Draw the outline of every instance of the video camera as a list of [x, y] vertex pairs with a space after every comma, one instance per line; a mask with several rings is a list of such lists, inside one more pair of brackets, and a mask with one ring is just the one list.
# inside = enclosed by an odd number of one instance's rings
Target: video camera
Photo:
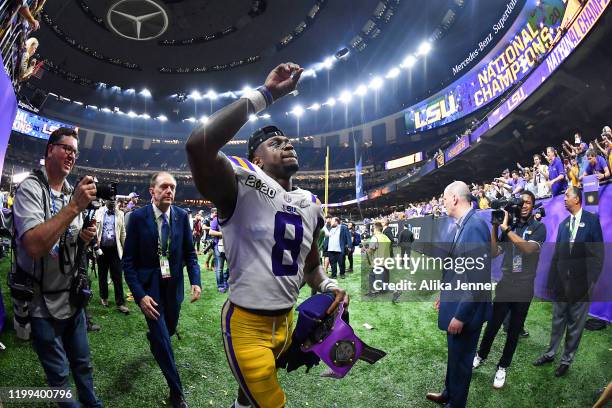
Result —
[[490, 205], [493, 210], [491, 214], [491, 223], [495, 225], [502, 225], [505, 215], [502, 209], [509, 213], [510, 221], [510, 225], [514, 225], [520, 217], [520, 213], [524, 202], [521, 197], [517, 198], [514, 197], [509, 199], [505, 198], [501, 199], [493, 200]]

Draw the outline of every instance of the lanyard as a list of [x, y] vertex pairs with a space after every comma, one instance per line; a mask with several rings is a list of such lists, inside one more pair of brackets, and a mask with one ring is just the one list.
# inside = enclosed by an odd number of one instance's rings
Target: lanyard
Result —
[[63, 208], [66, 204], [65, 200], [65, 196], [63, 192], [60, 193], [59, 197], [54, 194], [50, 188], [49, 189], [50, 204], [51, 210], [51, 217], [54, 217], [59, 211], [56, 206], [55, 202], [55, 198], [60, 198], [62, 201], [62, 206]]

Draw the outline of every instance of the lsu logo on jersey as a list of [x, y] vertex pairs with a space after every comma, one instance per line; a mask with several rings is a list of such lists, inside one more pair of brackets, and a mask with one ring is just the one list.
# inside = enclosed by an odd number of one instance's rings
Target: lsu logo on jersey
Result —
[[271, 198], [275, 198], [277, 191], [270, 187], [265, 183], [253, 175], [249, 175], [246, 180], [245, 183], [246, 186], [253, 188], [257, 190], [261, 193]]

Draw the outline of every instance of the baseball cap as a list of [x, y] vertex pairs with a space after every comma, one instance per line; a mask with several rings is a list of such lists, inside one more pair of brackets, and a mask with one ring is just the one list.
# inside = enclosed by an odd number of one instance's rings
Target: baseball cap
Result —
[[139, 198], [139, 194], [136, 193], [136, 192], [132, 192], [127, 196], [130, 198]]

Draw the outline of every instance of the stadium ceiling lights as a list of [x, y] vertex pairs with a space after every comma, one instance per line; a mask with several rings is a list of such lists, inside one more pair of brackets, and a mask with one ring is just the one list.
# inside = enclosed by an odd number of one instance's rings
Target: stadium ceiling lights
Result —
[[146, 88], [145, 88], [141, 90], [140, 95], [141, 95], [146, 98], [150, 98], [152, 96], [150, 91]]
[[209, 117], [205, 115], [204, 115], [200, 117], [199, 122], [205, 124], [203, 123], [207, 123], [209, 119]]
[[330, 56], [325, 59], [322, 64], [322, 67], [328, 69], [328, 70], [332, 68], [334, 63], [334, 57], [332, 57]]
[[399, 68], [395, 67], [392, 67], [388, 72], [385, 77], [388, 79], [392, 79], [398, 77], [401, 72]]
[[196, 100], [201, 100], [202, 98], [201, 94], [196, 90], [193, 90], [188, 96], [188, 98]]
[[331, 97], [322, 105], [326, 105], [331, 107], [335, 106], [336, 102], [337, 101], [333, 98]]
[[417, 61], [415, 56], [413, 55], [408, 55], [403, 61], [401, 65], [402, 68], [407, 68], [409, 69], [413, 67]]
[[[55, 97], [60, 101], [69, 103], [71, 102], [77, 105], [82, 106], [86, 109], [90, 109], [96, 111], [100, 111], [106, 113], [113, 113], [121, 116], [126, 115], [131, 118], [139, 118], [147, 120], [151, 119], [151, 116], [147, 113], [138, 114], [132, 110], [127, 113], [123, 112], [120, 108], [115, 106], [112, 110], [108, 107], [104, 107], [100, 108], [96, 105], [88, 104], [75, 100], [73, 101], [61, 95], [53, 94], [51, 95]], [[164, 115], [160, 115], [154, 119], [164, 122], [169, 119]]]
[[[401, 68], [408, 69], [412, 68], [418, 60], [417, 57], [427, 55], [432, 49], [432, 45], [430, 41], [426, 40], [421, 43], [418, 48], [416, 54], [410, 54], [406, 56], [400, 65], [390, 68], [385, 77], [387, 79], [393, 79], [398, 77], [401, 73]], [[354, 92], [354, 94], [362, 97], [366, 95], [368, 87], [374, 90], [380, 89], [384, 85], [384, 80], [379, 76], [375, 76], [369, 83], [367, 87], [362, 84], [358, 86]], [[343, 91], [338, 98], [338, 100], [346, 105], [351, 102], [353, 94], [348, 91]], [[321, 69], [321, 67], [330, 68], [333, 66], [334, 61], [334, 57], [327, 57], [324, 62], [319, 64], [313, 70]], [[320, 104], [316, 102], [307, 109], [316, 111], [319, 109], [312, 109], [312, 106], [335, 106], [336, 100], [333, 98], [329, 98], [326, 103]], [[287, 112], [287, 114], [294, 112]]]
[[358, 86], [354, 93], [359, 96], [363, 97], [367, 92], [367, 88], [364, 84]]
[[305, 111], [303, 107], [301, 105], [297, 105], [292, 109], [291, 113], [298, 118], [302, 116], [303, 115]]
[[343, 103], [346, 104], [350, 103], [350, 102], [352, 99], [352, 94], [348, 91], [343, 91], [340, 95], [338, 99]]
[[369, 87], [372, 89], [377, 90], [381, 88], [383, 84], [383, 79], [377, 76], [370, 81]]
[[203, 96], [206, 98], [212, 101], [213, 100], [217, 100], [219, 96], [218, 95], [214, 90], [210, 90]]
[[422, 56], [426, 55], [431, 51], [432, 47], [431, 43], [428, 41], [423, 41], [425, 42], [421, 43], [418, 49], [417, 54]]

